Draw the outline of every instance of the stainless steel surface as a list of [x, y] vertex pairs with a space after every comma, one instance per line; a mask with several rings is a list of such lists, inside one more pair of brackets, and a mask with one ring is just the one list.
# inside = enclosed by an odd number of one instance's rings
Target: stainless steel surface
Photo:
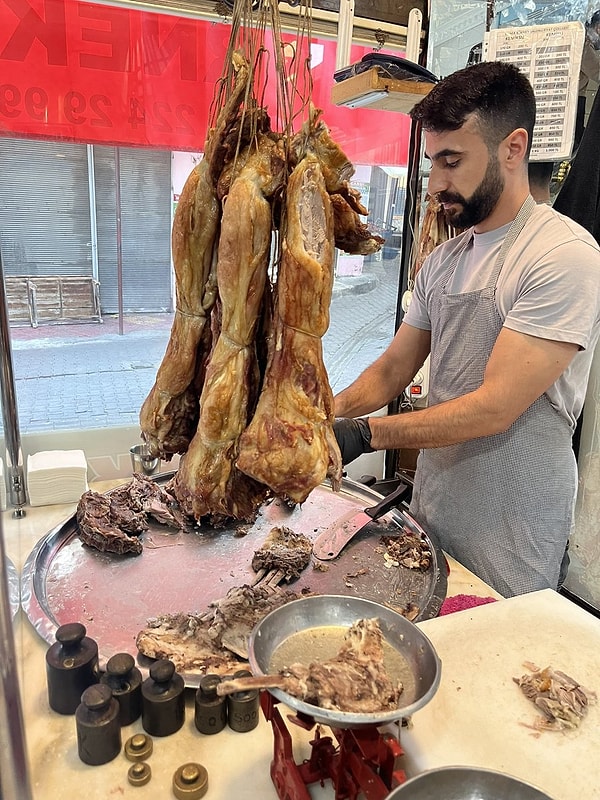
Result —
[[549, 796], [537, 788], [516, 778], [496, 771], [470, 767], [457, 766], [434, 769], [423, 773], [409, 780], [391, 792], [387, 800], [431, 800], [439, 798], [445, 800], [553, 800]]
[[10, 502], [16, 510], [15, 516], [25, 516], [23, 508], [27, 501], [17, 406], [8, 315], [8, 309], [2, 264], [2, 257], [0, 251], [0, 390], [6, 449], [8, 484]]
[[[2, 744], [0, 748], [0, 797], [9, 800], [31, 800], [31, 788], [28, 774], [25, 736], [12, 624], [12, 607], [9, 601], [9, 590], [6, 569], [0, 569], [0, 737]], [[0, 519], [0, 564], [8, 563], [6, 558], [1, 516]]]
[[9, 605], [12, 619], [14, 619], [19, 609], [20, 605], [19, 595], [20, 591], [18, 574], [16, 568], [12, 562], [8, 557], [5, 557], [5, 563], [8, 585]]
[[302, 701], [278, 689], [268, 690], [278, 699], [288, 706], [313, 718], [318, 722], [338, 728], [352, 728], [367, 725], [379, 725], [408, 717], [431, 700], [439, 685], [441, 674], [441, 663], [429, 639], [409, 620], [385, 606], [362, 598], [330, 595], [301, 598], [275, 610], [257, 624], [249, 640], [249, 661], [254, 674], [268, 674], [273, 671], [271, 662], [274, 651], [291, 636], [301, 631], [328, 626], [338, 629], [342, 627], [348, 628], [359, 619], [377, 617], [385, 640], [405, 658], [414, 679], [414, 689], [400, 695], [400, 706], [394, 710], [370, 714], [349, 713], [320, 708]]
[[[80, 543], [74, 515], [42, 537], [25, 562], [21, 579], [21, 604], [31, 623], [49, 645], [53, 642], [56, 629], [63, 623], [78, 621], [85, 625], [89, 636], [98, 641], [102, 666], [116, 652], [129, 652], [136, 657], [135, 637], [150, 617], [171, 613], [202, 613], [208, 604], [224, 596], [230, 588], [250, 583], [256, 576], [251, 567], [252, 556], [275, 525], [287, 526], [313, 539], [321, 530], [353, 508], [362, 508], [382, 498], [376, 492], [346, 479], [339, 494], [324, 485], [317, 487], [302, 506], [291, 509], [277, 500], [264, 505], [253, 525], [234, 524], [219, 530], [202, 526], [197, 533], [181, 533], [156, 523], [141, 537], [145, 548], [140, 556], [101, 553]], [[447, 572], [442, 552], [434, 548], [433, 565], [425, 572], [403, 568], [387, 568], [378, 547], [378, 537], [371, 534], [355, 538], [336, 561], [328, 562], [325, 572], [309, 567], [289, 587], [295, 591], [308, 590], [318, 594], [339, 594], [364, 597], [400, 609], [413, 602], [420, 610], [417, 619], [436, 617], [447, 590]], [[382, 533], [398, 532], [403, 522], [393, 510], [384, 522], [373, 523]], [[187, 686], [198, 686], [201, 674], [184, 674]], [[171, 473], [154, 478], [159, 482], [167, 482]]]

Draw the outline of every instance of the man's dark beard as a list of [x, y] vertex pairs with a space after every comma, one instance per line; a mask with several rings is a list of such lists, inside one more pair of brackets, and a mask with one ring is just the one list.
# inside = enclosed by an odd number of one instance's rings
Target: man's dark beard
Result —
[[497, 158], [491, 156], [486, 172], [481, 182], [468, 200], [458, 193], [440, 192], [437, 196], [440, 203], [455, 203], [462, 207], [459, 211], [445, 211], [446, 220], [452, 227], [465, 229], [478, 224], [485, 220], [493, 211], [504, 189], [504, 182], [501, 175]]

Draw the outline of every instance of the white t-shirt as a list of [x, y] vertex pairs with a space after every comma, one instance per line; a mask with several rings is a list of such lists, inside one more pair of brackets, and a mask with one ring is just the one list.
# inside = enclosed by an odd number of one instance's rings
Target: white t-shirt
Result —
[[[567, 418], [573, 428], [582, 408], [594, 349], [600, 332], [600, 249], [592, 236], [578, 224], [545, 205], [537, 205], [533, 211], [523, 230], [509, 252], [497, 283], [495, 298], [496, 307], [507, 328], [541, 338], [578, 344], [580, 348], [567, 369], [546, 393], [554, 408]], [[460, 261], [448, 288], [449, 293], [456, 294], [482, 289], [488, 284], [502, 243], [509, 225], [490, 232], [475, 235]], [[421, 329], [431, 330], [432, 298], [434, 289], [443, 277], [456, 251], [461, 245], [460, 236], [437, 247], [424, 263], [417, 277], [411, 303], [404, 319], [405, 323]]]

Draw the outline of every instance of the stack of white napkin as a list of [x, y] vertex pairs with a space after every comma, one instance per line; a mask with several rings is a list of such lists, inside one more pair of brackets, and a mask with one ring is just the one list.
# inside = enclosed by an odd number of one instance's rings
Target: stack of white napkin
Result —
[[28, 456], [27, 463], [27, 487], [31, 506], [38, 506], [72, 502], [76, 502], [88, 488], [87, 477], [87, 464], [84, 452], [80, 450], [56, 450], [52, 451], [41, 451]]
[[4, 472], [4, 462], [0, 457], [0, 510], [2, 511], [6, 510], [7, 506], [7, 497], [6, 480]]

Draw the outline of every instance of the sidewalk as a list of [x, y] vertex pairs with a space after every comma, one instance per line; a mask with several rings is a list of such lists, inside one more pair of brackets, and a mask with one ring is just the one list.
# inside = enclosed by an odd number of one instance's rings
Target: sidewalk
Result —
[[[125, 314], [120, 321], [118, 315], [105, 315], [103, 323], [57, 324], [41, 325], [37, 328], [10, 327], [20, 434], [58, 430], [78, 430], [137, 425], [141, 406], [153, 385], [169, 339], [173, 317], [171, 313]], [[336, 279], [331, 308], [331, 325], [323, 340], [324, 355], [332, 388], [338, 392], [383, 351], [393, 334], [397, 293], [396, 280], [379, 270], [358, 277]]]
[[151, 334], [165, 330], [168, 338], [174, 315], [168, 311], [161, 313], [132, 313], [124, 314], [121, 320], [117, 314], [103, 315], [103, 322], [42, 323], [36, 329], [28, 325], [10, 326], [10, 332], [13, 350], [18, 350], [30, 347], [44, 347], [57, 341], [79, 341], [92, 340], [97, 342], [105, 337], [124, 335]]

